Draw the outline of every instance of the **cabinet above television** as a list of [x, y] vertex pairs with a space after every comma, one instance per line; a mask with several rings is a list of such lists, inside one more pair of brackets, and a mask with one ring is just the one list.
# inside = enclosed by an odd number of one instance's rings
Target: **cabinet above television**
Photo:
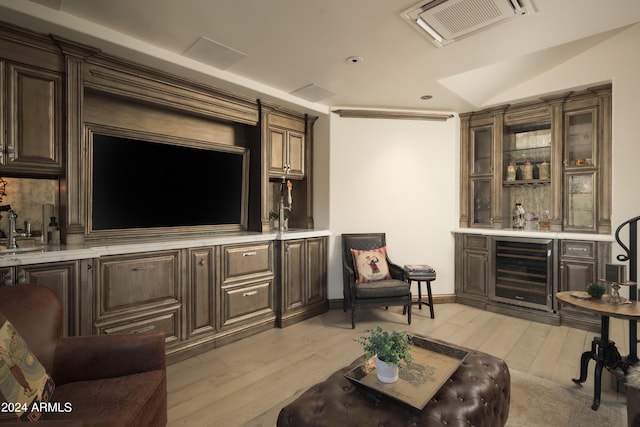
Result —
[[578, 91], [543, 97], [538, 101], [496, 107], [476, 112], [461, 114], [461, 162], [463, 166], [461, 172], [461, 204], [460, 227], [469, 227], [508, 229], [513, 227], [512, 218], [515, 206], [518, 202], [533, 219], [528, 225], [535, 227], [535, 218], [545, 216], [552, 231], [590, 232], [607, 234], [611, 232], [611, 84]]

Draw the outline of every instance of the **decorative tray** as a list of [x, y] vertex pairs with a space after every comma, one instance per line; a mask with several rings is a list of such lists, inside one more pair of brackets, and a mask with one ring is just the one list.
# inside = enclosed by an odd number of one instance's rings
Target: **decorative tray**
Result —
[[403, 363], [399, 372], [399, 381], [389, 384], [380, 382], [377, 378], [375, 364], [375, 358], [365, 361], [345, 374], [345, 377], [369, 389], [393, 398], [417, 410], [422, 410], [430, 400], [461, 364], [469, 353], [468, 351], [445, 343], [433, 341], [422, 337], [412, 336], [413, 347], [412, 352], [413, 362], [408, 366]]

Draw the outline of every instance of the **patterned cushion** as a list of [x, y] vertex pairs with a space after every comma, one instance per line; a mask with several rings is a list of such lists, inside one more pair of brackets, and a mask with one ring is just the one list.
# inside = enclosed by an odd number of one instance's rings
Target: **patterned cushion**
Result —
[[391, 277], [386, 259], [386, 246], [370, 250], [365, 250], [351, 249], [354, 267], [356, 271], [356, 283], [360, 283], [391, 279]]
[[48, 402], [54, 389], [54, 384], [45, 369], [29, 349], [19, 333], [4, 315], [0, 312], [0, 404], [3, 409], [0, 413], [0, 419], [5, 418], [15, 419], [16, 417], [23, 421], [37, 421], [42, 415], [39, 402]]

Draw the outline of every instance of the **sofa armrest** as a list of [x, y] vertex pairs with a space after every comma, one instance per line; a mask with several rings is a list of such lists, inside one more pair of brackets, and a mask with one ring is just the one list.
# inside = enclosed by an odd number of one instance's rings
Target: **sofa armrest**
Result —
[[387, 258], [387, 262], [389, 267], [390, 274], [393, 279], [401, 280], [402, 281], [406, 281], [406, 273], [403, 267], [401, 267], [398, 265], [392, 262]]
[[55, 352], [53, 371], [51, 375], [56, 384], [63, 384], [77, 381], [101, 379], [128, 375], [162, 369], [166, 368], [165, 351], [165, 335], [160, 332], [138, 334], [87, 336], [62, 338], [58, 341]]

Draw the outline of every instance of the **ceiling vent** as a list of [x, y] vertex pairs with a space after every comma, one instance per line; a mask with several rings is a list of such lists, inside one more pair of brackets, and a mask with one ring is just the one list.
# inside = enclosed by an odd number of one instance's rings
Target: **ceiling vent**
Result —
[[485, 29], [496, 24], [510, 20], [518, 16], [535, 14], [535, 11], [530, 0], [433, 0], [426, 2], [422, 2], [403, 12], [401, 16], [420, 32], [434, 42], [437, 46], [442, 47], [462, 38]]

